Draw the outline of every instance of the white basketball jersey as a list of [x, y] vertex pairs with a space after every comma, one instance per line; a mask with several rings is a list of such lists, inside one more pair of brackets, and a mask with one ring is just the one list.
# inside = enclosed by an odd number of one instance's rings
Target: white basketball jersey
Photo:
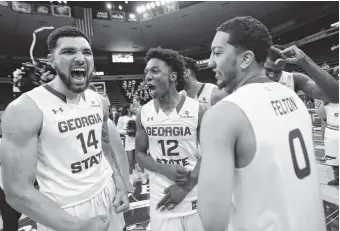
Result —
[[41, 131], [39, 137], [38, 149], [37, 180], [40, 187], [40, 191], [43, 193], [63, 208], [79, 204], [90, 199], [100, 193], [112, 176], [112, 170], [102, 151], [102, 139], [103, 111], [102, 102], [98, 94], [90, 90], [86, 90], [77, 105], [71, 105], [67, 103], [66, 97], [52, 88], [48, 85], [44, 85], [36, 88], [26, 93], [37, 105], [41, 111], [43, 116], [43, 122]]
[[339, 104], [330, 103], [325, 106], [325, 107], [327, 118], [327, 128], [334, 130], [339, 130]]
[[245, 85], [229, 96], [221, 100], [231, 102], [238, 106], [247, 117], [254, 131], [256, 142], [256, 152], [252, 161], [247, 167], [235, 169], [235, 180], [233, 196], [233, 206], [231, 218], [231, 224], [234, 230], [255, 231], [299, 231], [303, 230], [314, 231], [325, 231], [324, 214], [319, 189], [319, 185], [312, 136], [312, 123], [308, 110], [302, 101], [294, 91], [275, 82], [269, 83], [258, 83]]
[[281, 84], [286, 86], [290, 88], [294, 91], [295, 91], [295, 86], [294, 82], [293, 73], [283, 71], [282, 75], [279, 80], [278, 82]]
[[[199, 102], [188, 97], [183, 96], [182, 100], [178, 107], [172, 111], [168, 116], [160, 109], [156, 105], [155, 101], [153, 100], [144, 105], [141, 110], [141, 122], [148, 136], [149, 142], [149, 149], [151, 157], [157, 162], [165, 164], [174, 164], [183, 166], [189, 170], [193, 170], [198, 160], [199, 156], [197, 150], [198, 140], [197, 135], [199, 108]], [[197, 212], [196, 208], [197, 198], [197, 186], [187, 195], [183, 201], [172, 210], [166, 210], [162, 212], [156, 209], [156, 205], [165, 195], [163, 191], [175, 182], [162, 175], [150, 171], [150, 209], [152, 217], [160, 217], [164, 218], [177, 217], [189, 215]]]
[[[202, 104], [206, 106], [208, 108], [212, 107], [211, 106], [212, 95], [213, 89], [217, 87], [216, 85], [209, 83], [204, 83], [197, 94], [194, 99], [198, 101]], [[186, 96], [188, 96], [186, 91], [184, 90], [183, 90], [179, 93]]]

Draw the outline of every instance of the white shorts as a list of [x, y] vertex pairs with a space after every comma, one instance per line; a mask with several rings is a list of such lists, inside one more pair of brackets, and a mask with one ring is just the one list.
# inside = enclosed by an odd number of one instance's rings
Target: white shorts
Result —
[[[125, 226], [125, 222], [124, 220], [123, 213], [116, 214], [113, 207], [113, 203], [115, 192], [115, 186], [113, 180], [111, 179], [102, 191], [98, 195], [91, 199], [81, 204], [70, 207], [65, 208], [64, 210], [73, 216], [77, 217], [84, 220], [100, 215], [106, 215], [110, 220], [110, 226], [108, 231], [122, 231]], [[40, 224], [37, 224], [37, 230], [40, 231], [53, 231], [53, 230], [44, 226]]]
[[150, 223], [150, 225], [151, 231], [204, 231], [198, 212], [195, 213], [187, 216], [165, 219], [155, 218], [151, 218]]

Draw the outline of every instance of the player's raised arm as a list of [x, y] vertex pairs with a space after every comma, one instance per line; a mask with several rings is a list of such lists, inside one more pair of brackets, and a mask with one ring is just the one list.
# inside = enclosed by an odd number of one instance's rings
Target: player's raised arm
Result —
[[339, 84], [330, 74], [325, 71], [319, 66], [309, 57], [300, 49], [294, 45], [283, 50], [273, 47], [271, 49], [281, 55], [281, 58], [277, 60], [275, 64], [282, 62], [296, 64], [303, 68], [309, 75], [313, 79], [309, 79], [306, 75], [301, 74], [299, 75], [294, 74], [294, 78], [298, 86], [298, 88], [310, 96], [319, 99], [333, 103], [339, 103]]
[[34, 102], [26, 96], [22, 96], [9, 105], [2, 117], [2, 130], [3, 134], [1, 146], [1, 164], [4, 190], [7, 202], [16, 210], [26, 215], [35, 221], [56, 230], [78, 230], [80, 220], [66, 212], [50, 199], [34, 188], [33, 184], [36, 178], [38, 151], [38, 138], [42, 123], [42, 113]]
[[201, 159], [200, 175], [198, 183], [198, 210], [205, 230], [214, 231], [225, 231], [230, 219], [231, 200], [234, 184], [235, 154], [235, 146], [239, 132], [239, 122], [235, 120], [236, 116], [242, 116], [242, 113], [233, 113], [229, 110], [233, 110], [236, 106], [229, 103], [231, 107], [226, 107], [227, 103], [223, 103], [223, 107], [216, 105], [207, 111], [203, 119], [200, 133], [202, 158]]

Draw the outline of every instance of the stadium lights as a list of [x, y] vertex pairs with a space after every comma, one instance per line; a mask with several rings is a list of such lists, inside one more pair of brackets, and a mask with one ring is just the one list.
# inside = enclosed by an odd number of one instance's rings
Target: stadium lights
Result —
[[331, 23], [331, 27], [339, 27], [339, 22], [337, 22], [332, 24]]
[[119, 10], [122, 10], [123, 9], [122, 5], [120, 5], [118, 6]]
[[152, 9], [156, 7], [161, 7], [159, 6], [164, 5], [168, 3], [175, 2], [172, 0], [163, 0], [161, 1], [157, 1], [148, 3], [145, 5], [141, 5], [136, 8], [137, 13], [140, 14], [144, 13], [147, 9], [148, 10]]
[[108, 4], [107, 2], [106, 7], [108, 10], [111, 10], [112, 6], [109, 2]]

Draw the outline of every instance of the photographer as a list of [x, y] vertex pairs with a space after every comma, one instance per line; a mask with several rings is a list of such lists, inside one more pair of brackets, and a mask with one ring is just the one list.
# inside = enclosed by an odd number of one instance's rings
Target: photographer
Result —
[[21, 69], [17, 68], [13, 73], [13, 91], [14, 99], [18, 98], [22, 93], [27, 92], [38, 86], [42, 84], [47, 83], [54, 79], [55, 75], [55, 71], [53, 69], [50, 65], [49, 62], [45, 61], [38, 60], [38, 63], [35, 65], [31, 63], [23, 63]]

